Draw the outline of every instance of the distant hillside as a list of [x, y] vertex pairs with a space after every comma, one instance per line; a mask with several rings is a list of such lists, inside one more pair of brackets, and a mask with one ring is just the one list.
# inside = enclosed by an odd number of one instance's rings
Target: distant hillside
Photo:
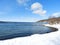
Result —
[[55, 24], [60, 23], [60, 17], [56, 17], [58, 18], [55, 17], [47, 19], [43, 20], [36, 21], [38, 22], [48, 22], [50, 24]]
[[0, 21], [0, 23], [7, 23], [4, 21]]

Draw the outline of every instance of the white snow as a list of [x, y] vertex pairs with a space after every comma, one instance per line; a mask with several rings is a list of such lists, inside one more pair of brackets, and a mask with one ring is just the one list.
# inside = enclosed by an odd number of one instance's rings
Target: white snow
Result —
[[54, 27], [59, 29], [58, 31], [46, 34], [35, 34], [31, 36], [25, 37], [21, 37], [12, 39], [0, 41], [0, 45], [60, 45], [60, 28], [60, 24], [51, 25], [47, 24], [45, 24], [45, 26]]

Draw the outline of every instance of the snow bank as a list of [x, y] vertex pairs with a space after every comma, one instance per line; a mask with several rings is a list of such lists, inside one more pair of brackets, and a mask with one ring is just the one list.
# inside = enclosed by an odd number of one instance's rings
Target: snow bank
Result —
[[35, 34], [31, 36], [25, 37], [23, 37], [21, 38], [22, 37], [18, 38], [10, 39], [8, 40], [0, 41], [0, 45], [60, 45], [60, 25], [59, 24], [55, 25], [50, 25], [46, 24], [45, 26], [47, 26], [54, 27], [59, 29], [59, 31], [54, 32], [46, 34]]
[[52, 25], [48, 24], [44, 24], [45, 26], [52, 27], [60, 29], [60, 24], [56, 24]]

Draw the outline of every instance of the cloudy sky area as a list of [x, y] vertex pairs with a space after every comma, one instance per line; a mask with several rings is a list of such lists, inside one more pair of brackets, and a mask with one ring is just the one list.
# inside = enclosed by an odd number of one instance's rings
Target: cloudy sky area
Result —
[[60, 16], [60, 0], [0, 0], [0, 21], [11, 21], [24, 22], [33, 22], [44, 19], [48, 18], [50, 16], [56, 16], [56, 17]]

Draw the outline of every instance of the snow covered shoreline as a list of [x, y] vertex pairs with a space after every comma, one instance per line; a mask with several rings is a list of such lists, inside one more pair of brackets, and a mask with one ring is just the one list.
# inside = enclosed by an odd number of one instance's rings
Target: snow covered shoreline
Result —
[[56, 24], [52, 25], [48, 24], [43, 24], [46, 26], [56, 28], [60, 30], [60, 24]]
[[43, 25], [50, 27], [58, 28], [58, 31], [53, 32], [46, 34], [48, 33], [44, 34], [35, 34], [31, 36], [19, 38], [10, 39], [8, 40], [0, 41], [0, 45], [60, 45], [60, 24], [53, 25], [45, 24]]

